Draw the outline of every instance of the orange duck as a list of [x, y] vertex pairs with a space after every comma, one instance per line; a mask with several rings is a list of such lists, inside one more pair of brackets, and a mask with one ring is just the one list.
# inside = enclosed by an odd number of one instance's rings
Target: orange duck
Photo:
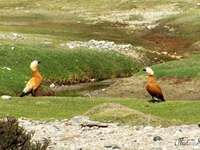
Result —
[[30, 67], [33, 73], [33, 77], [27, 82], [25, 87], [21, 95], [19, 96], [22, 97], [30, 93], [34, 96], [35, 96], [35, 93], [37, 89], [38, 89], [42, 82], [42, 78], [38, 70], [37, 71], [37, 67], [40, 62], [40, 61], [35, 60], [31, 63]]
[[159, 100], [157, 100], [158, 102], [162, 101], [161, 102], [165, 101], [162, 91], [159, 85], [155, 82], [154, 77], [154, 73], [152, 69], [148, 67], [142, 70], [145, 71], [148, 73], [148, 81], [146, 85], [146, 89], [151, 96], [152, 96], [152, 100], [150, 101], [155, 102], [156, 100], [153, 98], [155, 97]]

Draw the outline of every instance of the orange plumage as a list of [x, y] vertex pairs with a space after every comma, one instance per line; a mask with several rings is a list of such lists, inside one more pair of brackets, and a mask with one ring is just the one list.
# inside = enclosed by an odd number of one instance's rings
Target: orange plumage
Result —
[[159, 85], [155, 82], [154, 78], [154, 74], [152, 69], [148, 67], [143, 70], [144, 72], [145, 70], [148, 74], [148, 81], [146, 85], [146, 89], [148, 92], [152, 97], [152, 102], [155, 102], [154, 96], [155, 97], [159, 100], [161, 101], [165, 101], [162, 91]]
[[40, 62], [40, 61], [35, 60], [31, 63], [30, 67], [33, 73], [33, 77], [27, 82], [25, 87], [21, 95], [19, 96], [22, 97], [30, 93], [34, 96], [35, 96], [35, 93], [37, 89], [38, 89], [42, 82], [42, 78], [37, 68], [37, 67]]

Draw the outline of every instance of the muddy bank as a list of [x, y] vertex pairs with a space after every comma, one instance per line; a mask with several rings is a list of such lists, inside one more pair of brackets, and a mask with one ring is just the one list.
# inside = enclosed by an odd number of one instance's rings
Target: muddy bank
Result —
[[[130, 77], [128, 78], [118, 79], [117, 81], [108, 87], [104, 89], [87, 92], [82, 92], [83, 95], [87, 93], [88, 94], [92, 97], [114, 97], [127, 98], [131, 98], [146, 99], [150, 101], [151, 97], [146, 90], [145, 87], [147, 81], [147, 77]], [[200, 81], [196, 81], [192, 79], [169, 78], [163, 78], [161, 79], [155, 78], [157, 83], [160, 85], [163, 91], [164, 96], [166, 100], [200, 100]]]

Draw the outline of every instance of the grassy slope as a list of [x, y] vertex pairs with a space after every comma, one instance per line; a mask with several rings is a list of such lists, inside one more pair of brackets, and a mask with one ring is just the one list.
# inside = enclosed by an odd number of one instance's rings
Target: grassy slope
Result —
[[[198, 80], [200, 79], [200, 73], [199, 75], [200, 69], [200, 63], [199, 58], [200, 60], [200, 55], [195, 55], [197, 56], [192, 56], [184, 59], [173, 61], [168, 62], [160, 64], [155, 65], [151, 67], [154, 70], [156, 70], [156, 76], [159, 77], [175, 77], [190, 78], [194, 78]], [[142, 76], [145, 74], [141, 71], [134, 75], [135, 76]]]
[[[43, 77], [44, 83], [59, 82], [64, 84], [73, 83], [86, 82], [93, 78], [97, 80], [127, 76], [130, 76], [142, 65], [114, 52], [107, 52], [103, 50], [101, 51], [95, 50], [79, 49], [60, 51], [56, 51], [50, 48], [44, 49], [38, 46], [20, 45], [16, 45], [15, 50], [11, 50], [10, 45], [0, 46], [0, 59], [1, 77], [0, 84], [3, 86], [0, 90], [1, 94], [19, 95], [28, 79], [33, 75], [29, 67], [32, 60], [36, 59], [42, 62], [38, 67]], [[6, 69], [5, 67], [12, 69], [10, 70]]]

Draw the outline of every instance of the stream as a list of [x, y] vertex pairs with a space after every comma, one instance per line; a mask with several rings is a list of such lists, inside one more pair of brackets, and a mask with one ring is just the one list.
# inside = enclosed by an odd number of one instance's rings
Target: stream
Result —
[[119, 79], [107, 79], [109, 80], [105, 80], [98, 82], [93, 82], [81, 83], [72, 85], [68, 85], [56, 86], [53, 88], [53, 92], [54, 91], [56, 96], [71, 97], [78, 97], [82, 96], [86, 97], [86, 96], [90, 97], [91, 96], [87, 93], [94, 91], [100, 91], [104, 90], [104, 89], [117, 81]]

